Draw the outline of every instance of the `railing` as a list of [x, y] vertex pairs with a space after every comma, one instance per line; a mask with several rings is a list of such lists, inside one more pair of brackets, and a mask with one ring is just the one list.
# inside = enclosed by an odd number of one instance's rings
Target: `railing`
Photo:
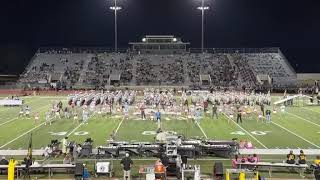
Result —
[[[37, 52], [40, 53], [51, 53], [49, 52], [56, 53], [63, 53], [61, 54], [68, 53], [113, 53], [115, 52], [114, 48], [102, 47], [73, 47], [69, 48], [57, 47], [40, 47]], [[206, 53], [277, 53], [279, 52], [279, 48], [275, 47], [269, 47], [265, 48], [208, 48], [204, 49], [205, 54]], [[202, 50], [199, 48], [190, 48], [186, 51], [192, 53], [202, 53]], [[122, 53], [131, 52], [130, 48], [120, 48], [122, 49], [118, 49], [118, 53]]]
[[[69, 48], [57, 47], [40, 47], [37, 52], [40, 53], [59, 53], [63, 54], [74, 53], [114, 53], [115, 51], [115, 49], [114, 48], [102, 47], [73, 47]], [[119, 53], [124, 53], [129, 51], [129, 49], [127, 48], [121, 48], [116, 51]]]
[[[279, 49], [280, 48], [274, 47], [268, 47], [266, 48], [208, 48], [204, 49], [204, 52], [207, 53], [278, 53]], [[202, 53], [201, 49], [197, 48], [190, 48], [189, 51], [191, 53]]]

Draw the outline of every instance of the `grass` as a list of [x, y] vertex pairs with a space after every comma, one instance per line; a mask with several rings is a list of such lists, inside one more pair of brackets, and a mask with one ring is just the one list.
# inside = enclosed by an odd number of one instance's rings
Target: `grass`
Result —
[[[44, 113], [50, 109], [52, 103], [61, 100], [65, 103], [67, 97], [59, 96], [34, 96], [30, 97], [24, 97], [25, 103], [29, 105], [31, 109], [31, 118], [29, 119], [24, 117], [18, 118], [20, 108], [14, 107], [0, 107], [0, 149], [27, 149], [29, 138], [29, 134], [33, 133], [33, 143], [34, 149], [44, 148], [53, 139], [59, 140], [68, 135], [70, 140], [82, 143], [85, 139], [91, 137], [94, 141], [94, 146], [105, 145], [107, 140], [112, 133], [116, 133], [116, 140], [133, 141], [147, 141], [151, 142], [155, 139], [153, 135], [145, 135], [144, 131], [156, 131], [158, 127], [155, 122], [148, 120], [140, 121], [138, 116], [132, 117], [128, 120], [122, 120], [121, 115], [105, 116], [97, 114], [90, 118], [89, 124], [80, 124], [70, 119], [60, 119], [56, 120], [50, 125], [44, 125]], [[219, 114], [219, 119], [211, 118], [209, 113], [202, 118], [199, 126], [191, 121], [183, 120], [173, 116], [163, 116], [161, 126], [163, 130], [176, 132], [190, 138], [198, 137], [202, 138], [206, 136], [211, 139], [222, 140], [229, 140], [236, 137], [240, 140], [248, 140], [252, 142], [256, 148], [299, 148], [304, 149], [315, 148], [319, 148], [320, 144], [320, 106], [306, 106], [300, 107], [297, 106], [293, 107], [286, 107], [286, 112], [280, 112], [280, 108], [276, 107], [278, 113], [272, 113], [272, 123], [266, 124], [265, 122], [257, 121], [257, 115], [254, 114], [243, 117], [243, 123], [238, 125], [233, 121], [228, 122], [228, 118], [222, 114]], [[201, 161], [202, 171], [208, 174], [212, 172], [213, 161]], [[35, 124], [34, 119], [34, 112], [39, 112], [41, 121], [39, 124]], [[143, 164], [151, 163], [154, 161], [141, 161], [137, 162], [135, 168]], [[118, 170], [116, 175], [121, 176], [120, 165], [114, 166]], [[229, 161], [223, 163], [227, 166], [230, 165]], [[280, 98], [273, 97], [274, 101]], [[196, 160], [192, 162], [198, 163]]]

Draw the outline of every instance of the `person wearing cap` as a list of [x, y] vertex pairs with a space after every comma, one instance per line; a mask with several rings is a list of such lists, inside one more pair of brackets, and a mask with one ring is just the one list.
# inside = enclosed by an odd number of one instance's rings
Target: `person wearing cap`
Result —
[[[8, 165], [9, 163], [8, 159], [7, 161], [6, 158], [3, 156], [0, 161], [0, 165]], [[6, 170], [1, 169], [0, 172], [0, 174], [5, 174], [6, 172]]]
[[133, 164], [133, 162], [129, 156], [129, 155], [127, 152], [125, 156], [121, 161], [120, 164], [122, 165], [124, 174], [124, 180], [130, 180], [131, 178], [130, 171]]

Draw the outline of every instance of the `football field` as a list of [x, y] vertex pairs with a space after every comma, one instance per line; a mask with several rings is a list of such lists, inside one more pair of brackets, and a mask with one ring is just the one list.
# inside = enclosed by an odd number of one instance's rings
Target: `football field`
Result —
[[[82, 144], [85, 139], [90, 138], [94, 139], [94, 146], [105, 145], [111, 134], [115, 134], [115, 140], [136, 141], [145, 141], [152, 142], [158, 127], [157, 123], [150, 120], [142, 120], [136, 115], [131, 115], [129, 120], [122, 120], [122, 115], [103, 116], [97, 113], [90, 116], [89, 123], [85, 124], [74, 122], [73, 119], [54, 119], [52, 125], [45, 125], [45, 114], [50, 108], [53, 101], [61, 100], [65, 105], [67, 97], [61, 96], [32, 96], [28, 97], [24, 97], [25, 104], [29, 105], [31, 109], [31, 118], [18, 117], [20, 109], [19, 107], [0, 107], [0, 149], [27, 149], [31, 132], [33, 136], [33, 148], [38, 149], [43, 148], [53, 140], [60, 140], [67, 135], [71, 141], [75, 141]], [[163, 116], [161, 126], [164, 131], [173, 131], [190, 138], [206, 138], [218, 140], [229, 140], [236, 138], [243, 140], [251, 141], [255, 148], [263, 148], [267, 149], [282, 148], [287, 148], [316, 149], [320, 148], [320, 106], [297, 106], [295, 107], [286, 107], [285, 112], [280, 112], [279, 107], [276, 107], [277, 113], [272, 113], [272, 122], [268, 124], [257, 120], [258, 116], [254, 115], [243, 116], [243, 124], [238, 124], [233, 120], [229, 120], [224, 114], [220, 113], [218, 119], [212, 118], [208, 113], [201, 119], [200, 124], [196, 124], [192, 121], [178, 116]], [[35, 123], [34, 116], [35, 111], [40, 113], [40, 122]]]

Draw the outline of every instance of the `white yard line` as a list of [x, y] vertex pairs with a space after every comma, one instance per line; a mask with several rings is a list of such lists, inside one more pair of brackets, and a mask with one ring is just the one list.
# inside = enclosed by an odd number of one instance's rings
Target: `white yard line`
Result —
[[[6, 121], [0, 124], [0, 126], [2, 126], [15, 120], [18, 120], [19, 118], [20, 117], [16, 117], [14, 118], [13, 118], [8, 121]], [[38, 111], [41, 110], [45, 108], [49, 108], [50, 107], [42, 106], [40, 107], [34, 110]], [[30, 117], [31, 119], [31, 116]]]
[[319, 127], [320, 127], [320, 124], [315, 123], [302, 117], [289, 112], [285, 112], [288, 114], [296, 117], [302, 120], [310, 123]]
[[81, 123], [76, 127], [69, 133], [66, 135], [67, 137], [71, 135], [73, 133], [79, 128], [81, 127], [81, 125], [85, 124], [83, 122]]
[[320, 112], [319, 111], [315, 111], [315, 110], [303, 107], [302, 108], [313, 112], [318, 113], [320, 114]]
[[250, 133], [247, 131], [242, 127], [238, 124], [232, 120], [233, 123], [235, 124], [244, 131], [257, 142], [261, 145], [266, 149], [268, 149], [264, 144], [257, 139]]
[[198, 122], [196, 122], [196, 123], [201, 131], [207, 140], [207, 138], [208, 138], [204, 131]]
[[[81, 123], [76, 127], [69, 133], [66, 135], [67, 137], [71, 135], [73, 133], [78, 129], [81, 127], [82, 124], [83, 126], [84, 122]], [[95, 116], [95, 112], [93, 115], [89, 117], [87, 122], [89, 122], [90, 118], [94, 117]]]
[[320, 148], [320, 146], [319, 146], [314, 143], [310, 141], [295, 133], [284, 127], [279, 124], [275, 123], [276, 122], [271, 121], [272, 124], [274, 124], [279, 127], [292, 134], [298, 137], [308, 143], [318, 148]]
[[122, 119], [117, 128], [115, 131], [114, 135], [116, 135], [122, 124], [124, 120], [125, 119]]
[[0, 126], [4, 125], [18, 119], [18, 117], [16, 117], [14, 118], [10, 119], [12, 120], [6, 121], [0, 124]]
[[35, 127], [31, 129], [17, 137], [8, 142], [1, 146], [0, 147], [1, 148], [2, 148], [10, 144], [20, 138], [31, 132], [36, 129], [44, 125], [46, 123], [44, 122]]
[[[235, 122], [231, 119], [231, 121], [235, 124], [246, 133], [257, 142], [266, 149], [268, 149], [267, 146], [266, 146], [256, 138], [250, 133], [241, 126]], [[229, 118], [225, 113], [221, 113], [224, 114], [229, 120]]]

